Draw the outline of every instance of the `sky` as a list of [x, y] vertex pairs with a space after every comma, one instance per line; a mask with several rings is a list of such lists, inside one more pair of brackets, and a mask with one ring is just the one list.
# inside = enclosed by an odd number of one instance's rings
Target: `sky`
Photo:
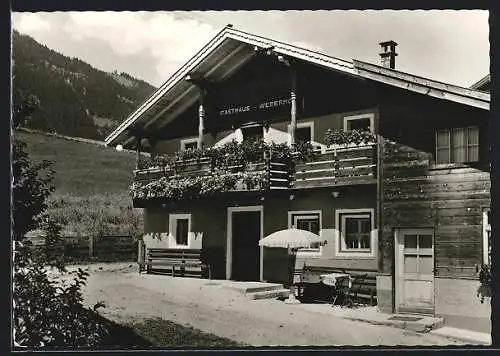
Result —
[[12, 13], [12, 27], [54, 50], [70, 57], [76, 57], [102, 70], [124, 72], [157, 86], [163, 83], [227, 24], [232, 23], [234, 28], [317, 51], [346, 60], [358, 59], [363, 61], [379, 64], [379, 42], [389, 40], [397, 41], [396, 69], [413, 74], [461, 86], [468, 87], [489, 73], [489, 37], [488, 10], [365, 10], [361, 11], [353, 10], [319, 11], [176, 11], [154, 12], [62, 12]]

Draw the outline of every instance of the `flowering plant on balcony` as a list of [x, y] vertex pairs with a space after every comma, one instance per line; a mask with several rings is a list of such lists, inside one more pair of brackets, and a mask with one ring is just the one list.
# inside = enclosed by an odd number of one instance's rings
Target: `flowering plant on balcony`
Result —
[[356, 145], [363, 144], [368, 144], [376, 142], [376, 135], [370, 131], [356, 130], [350, 130], [346, 131], [339, 129], [328, 129], [325, 134], [325, 142], [328, 146], [333, 145], [337, 145], [346, 146], [352, 144]]
[[236, 189], [246, 190], [263, 190], [267, 188], [268, 181], [266, 172], [239, 172], [234, 174], [219, 172], [215, 172], [207, 176], [185, 177], [164, 177], [145, 184], [140, 182], [134, 182], [130, 188], [130, 193], [133, 199], [145, 199], [164, 198], [174, 200], [190, 199], [202, 196], [210, 196]]
[[220, 147], [213, 147], [182, 151], [164, 155], [159, 155], [154, 157], [148, 162], [141, 162], [140, 168], [145, 168], [162, 167], [171, 168], [178, 164], [194, 159], [199, 162], [202, 158], [207, 158], [213, 168], [224, 169], [231, 166], [244, 166], [248, 163], [257, 163], [264, 162], [265, 158], [280, 160], [290, 159], [294, 151], [294, 158], [306, 161], [311, 159], [314, 155], [313, 147], [309, 142], [297, 144], [294, 149], [285, 144], [267, 143], [262, 140], [252, 140], [244, 141], [240, 144], [233, 140]]

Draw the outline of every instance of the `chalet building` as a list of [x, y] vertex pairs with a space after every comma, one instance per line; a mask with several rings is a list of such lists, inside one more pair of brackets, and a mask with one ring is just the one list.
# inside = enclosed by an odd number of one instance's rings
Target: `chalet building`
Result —
[[[151, 152], [150, 161], [139, 161], [131, 190], [135, 207], [144, 209], [145, 248], [162, 247], [182, 249], [200, 249], [215, 278], [277, 282], [286, 281], [288, 272], [286, 249], [258, 247], [258, 240], [276, 231], [293, 226], [320, 234], [327, 242], [325, 246], [298, 250], [296, 264], [318, 272], [341, 268], [352, 273], [366, 271], [372, 275], [378, 309], [387, 312], [412, 312], [489, 318], [490, 308], [476, 297], [479, 269], [489, 258], [490, 157], [488, 127], [490, 94], [404, 73], [395, 69], [396, 42], [381, 42], [381, 66], [357, 60], [346, 61], [252, 34], [227, 26], [175, 73], [106, 139], [106, 145]], [[246, 147], [246, 163], [237, 160], [239, 146]], [[261, 138], [265, 144], [249, 144], [256, 138]]]

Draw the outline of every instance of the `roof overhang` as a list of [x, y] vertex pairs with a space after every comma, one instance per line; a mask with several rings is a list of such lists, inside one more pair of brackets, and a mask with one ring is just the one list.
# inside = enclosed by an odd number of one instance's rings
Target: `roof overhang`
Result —
[[365, 78], [418, 93], [475, 107], [482, 109], [489, 110], [490, 100], [490, 94], [474, 90], [436, 81], [387, 68], [375, 65], [357, 60], [353, 60], [356, 74]]
[[187, 76], [197, 77], [212, 82], [220, 82], [230, 76], [255, 55], [254, 47], [265, 48], [273, 47], [273, 52], [319, 65], [331, 69], [347, 73], [354, 74], [354, 68], [351, 62], [346, 61], [277, 41], [269, 39], [226, 27], [175, 73], [158, 89], [147, 99], [105, 139], [106, 146], [121, 143], [125, 146], [133, 139], [127, 131], [131, 128], [140, 126], [144, 131], [161, 117], [164, 125], [172, 120], [188, 107], [198, 100], [200, 95], [195, 85], [185, 80]]
[[294, 58], [332, 70], [360, 78], [368, 79], [419, 93], [484, 109], [489, 110], [490, 94], [430, 80], [357, 60], [350, 62], [320, 53], [248, 33], [229, 27], [225, 27], [208, 43], [176, 72], [117, 127], [105, 140], [107, 146], [118, 144], [125, 146], [130, 144], [134, 138], [130, 130], [148, 131], [155, 124], [154, 129], [160, 129], [178, 116], [198, 100], [200, 93], [192, 82], [186, 80], [187, 76], [195, 77], [215, 83], [223, 81], [234, 73], [255, 55], [255, 47], [262, 48], [272, 48], [274, 53]]
[[471, 89], [477, 90], [481, 90], [485, 87], [489, 85], [491, 82], [491, 78], [489, 73], [488, 75], [487, 75], [477, 82], [470, 86]]

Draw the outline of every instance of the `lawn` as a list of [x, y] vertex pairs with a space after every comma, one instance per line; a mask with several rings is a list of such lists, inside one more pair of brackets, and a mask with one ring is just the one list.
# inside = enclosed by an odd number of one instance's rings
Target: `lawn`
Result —
[[125, 329], [121, 329], [133, 333], [135, 342], [138, 346], [171, 349], [217, 349], [243, 347], [245, 345], [229, 339], [200, 331], [191, 327], [187, 327], [159, 318], [151, 318], [138, 323], [126, 325]]

